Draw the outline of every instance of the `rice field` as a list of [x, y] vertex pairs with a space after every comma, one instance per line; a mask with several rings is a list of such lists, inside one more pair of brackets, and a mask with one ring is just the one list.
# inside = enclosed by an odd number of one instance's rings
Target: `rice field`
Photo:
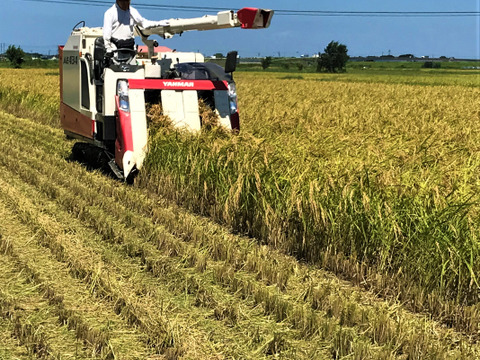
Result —
[[305, 75], [295, 80], [284, 74], [237, 73], [242, 133], [234, 136], [215, 130], [195, 136], [163, 129], [151, 133], [151, 148], [147, 163], [134, 186], [126, 186], [68, 159], [74, 142], [64, 139], [55, 111], [58, 103], [58, 75], [50, 70], [1, 70], [0, 107], [0, 213], [3, 220], [0, 224], [0, 358], [119, 359], [479, 359], [478, 268], [478, 184], [479, 88], [472, 77], [436, 76], [428, 73], [395, 81], [380, 77]]
[[478, 307], [478, 225], [479, 109], [477, 104], [480, 88], [471, 86], [479, 75], [463, 76], [464, 85], [458, 85], [458, 78], [445, 76], [443, 81], [428, 72], [411, 78], [413, 85], [404, 84], [409, 78], [404, 76], [401, 83], [385, 83], [385, 77], [372, 77], [368, 83], [354, 74], [349, 82], [347, 76], [312, 75], [299, 81], [280, 75], [269, 75], [268, 81], [255, 81], [261, 74], [248, 73], [237, 77], [243, 130], [239, 136], [226, 137], [222, 134], [207, 134], [201, 137], [184, 136], [180, 142], [177, 134], [168, 134], [154, 138], [149, 162], [141, 182], [154, 191], [162, 191], [172, 198], [241, 232], [246, 233], [299, 258], [328, 268], [387, 296], [394, 296], [416, 311], [427, 311], [459, 329], [477, 329]]

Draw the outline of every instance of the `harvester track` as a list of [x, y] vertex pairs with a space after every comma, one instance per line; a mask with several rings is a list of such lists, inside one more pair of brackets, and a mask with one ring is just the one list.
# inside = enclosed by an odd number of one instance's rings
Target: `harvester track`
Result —
[[[67, 159], [73, 143], [65, 140], [61, 131], [0, 112], [0, 214], [4, 220], [0, 225], [1, 275], [7, 285], [0, 289], [0, 328], [11, 334], [0, 343], [11, 354], [23, 352], [25, 358], [32, 356], [58, 358], [185, 359], [254, 359], [265, 358], [306, 359], [319, 358], [426, 359], [470, 359], [479, 357], [480, 351], [469, 339], [419, 315], [406, 312], [400, 305], [376, 299], [374, 295], [339, 280], [329, 273], [301, 264], [292, 258], [257, 244], [253, 240], [230, 234], [227, 230], [138, 188], [124, 185]], [[32, 319], [28, 310], [33, 307], [45, 316]], [[16, 310], [13, 304], [29, 304]], [[41, 332], [46, 326], [53, 327], [51, 331]]]

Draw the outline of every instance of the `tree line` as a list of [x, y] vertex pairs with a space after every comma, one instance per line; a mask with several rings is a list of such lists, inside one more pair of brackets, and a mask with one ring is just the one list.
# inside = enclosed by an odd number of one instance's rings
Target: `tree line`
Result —
[[[331, 41], [324, 50], [324, 53], [320, 52], [317, 59], [316, 70], [318, 72], [327, 72], [331, 73], [344, 72], [346, 71], [346, 65], [349, 58], [347, 46], [336, 41]], [[262, 59], [261, 65], [264, 70], [268, 68], [272, 63], [272, 57], [269, 56]]]
[[[316, 69], [317, 72], [327, 72], [331, 73], [342, 72], [346, 71], [346, 64], [349, 58], [347, 46], [336, 41], [331, 41], [324, 50], [324, 52], [318, 54]], [[10, 45], [4, 54], [14, 68], [20, 68], [24, 61], [25, 55], [24, 51], [18, 46]], [[272, 62], [272, 57], [269, 56], [262, 59], [261, 64], [264, 70], [270, 66]], [[215, 54], [216, 57], [222, 54]]]

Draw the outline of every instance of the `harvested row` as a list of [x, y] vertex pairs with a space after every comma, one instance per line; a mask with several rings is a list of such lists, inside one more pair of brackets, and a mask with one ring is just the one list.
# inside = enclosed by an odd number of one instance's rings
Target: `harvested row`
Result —
[[[178, 305], [172, 303], [171, 299], [178, 298], [182, 303], [186, 291], [191, 292], [190, 287], [194, 289], [194, 285], [183, 280], [169, 286], [162, 281], [156, 281], [149, 276], [142, 273], [142, 264], [137, 261], [133, 262], [126, 260], [113, 248], [103, 244], [94, 233], [84, 229], [84, 225], [78, 223], [67, 214], [46, 199], [32, 188], [24, 184], [19, 187], [21, 191], [10, 187], [1, 180], [2, 199], [36, 233], [35, 239], [38, 244], [50, 250], [55, 259], [67, 265], [71, 276], [84, 282], [91, 293], [98, 298], [111, 302], [111, 307], [130, 323], [142, 329], [148, 346], [171, 357], [183, 353], [183, 346], [187, 343], [190, 350], [194, 349], [198, 355], [202, 353], [200, 348], [211, 334], [206, 335], [193, 329], [198, 318], [207, 317], [202, 308], [194, 309], [186, 307], [181, 312], [177, 307], [173, 321], [169, 312]], [[219, 323], [212, 327], [227, 336], [229, 328]], [[158, 256], [156, 265], [172, 266], [165, 257]], [[34, 204], [29, 199], [32, 195], [44, 204], [40, 209], [36, 209]], [[207, 354], [213, 355], [214, 351], [210, 348], [203, 351], [204, 358]], [[167, 275], [167, 270], [163, 269], [162, 275]], [[60, 218], [64, 218], [62, 223], [57, 222]], [[171, 286], [171, 291], [164, 290]], [[67, 234], [65, 227], [68, 222]], [[28, 196], [21, 193], [26, 192]]]
[[[331, 290], [327, 291], [323, 291], [323, 296], [321, 293], [322, 286], [318, 286], [318, 291], [313, 287], [311, 285], [313, 283], [321, 283], [321, 279], [314, 278], [312, 282], [309, 283], [310, 287], [306, 287], [303, 283], [304, 289], [310, 289], [313, 291], [303, 293], [306, 299], [317, 299], [316, 308], [320, 309], [326, 305], [322, 305], [322, 295], [323, 297], [323, 302], [327, 304], [327, 310], [325, 314], [331, 313], [328, 317], [338, 318], [345, 317], [345, 311], [342, 315], [342, 306], [344, 310], [344, 306], [348, 305], [347, 307], [352, 314], [355, 314], [355, 309], [360, 309], [361, 311], [361, 306], [358, 304], [363, 300], [368, 300], [364, 297], [354, 298], [352, 297], [350, 301], [345, 302], [349, 297], [344, 294], [351, 291], [351, 289], [345, 289], [344, 292], [338, 295], [334, 292], [337, 290], [335, 286], [329, 285], [331, 286], [326, 288]], [[22, 155], [22, 151], [18, 150], [12, 157], [11, 160], [16, 159], [21, 159], [19, 166], [24, 162], [29, 162], [29, 159], [35, 158], [32, 160], [30, 160], [30, 165], [34, 168], [35, 163], [39, 163], [43, 165], [36, 170], [42, 171], [42, 166], [48, 175], [50, 171], [52, 176], [55, 171], [55, 164], [57, 167], [62, 165], [62, 159], [56, 158], [54, 154], [50, 154], [44, 158], [42, 156], [42, 151], [38, 150], [35, 155], [35, 150], [33, 155], [26, 156]], [[341, 335], [330, 340], [335, 340], [334, 348], [332, 351], [333, 354], [342, 354], [342, 348], [350, 348], [350, 351], [356, 349], [350, 344], [355, 344], [355, 341], [351, 341], [349, 342], [347, 334], [352, 338], [357, 337], [357, 339], [360, 338], [360, 342], [356, 342], [367, 348], [367, 353], [369, 353], [368, 347], [362, 339], [358, 335], [354, 336], [352, 334], [363, 332], [365, 331], [365, 329], [353, 328], [348, 329], [347, 325], [347, 330], [342, 332], [335, 332]], [[94, 181], [90, 179], [94, 179], [99, 181], [96, 187], [101, 189], [110, 187], [110, 191], [113, 193], [118, 192], [116, 196], [124, 196], [125, 199], [121, 198], [117, 198], [117, 205], [122, 203], [122, 201], [128, 198], [127, 194], [139, 195], [134, 193], [133, 189], [129, 189], [128, 191], [123, 190], [126, 188], [116, 186], [108, 185], [112, 182], [105, 181], [105, 179], [101, 177], [97, 177], [91, 174], [84, 173], [84, 175], [81, 175], [82, 171], [77, 171], [79, 172], [74, 175], [79, 177], [88, 184], [88, 183]], [[379, 331], [380, 327], [377, 327], [375, 331], [370, 329], [370, 334], [372, 341], [389, 344], [390, 341], [394, 341], [391, 347], [395, 347], [395, 342], [398, 348], [397, 353], [408, 352], [410, 346], [410, 351], [413, 351], [413, 345], [418, 346], [417, 342], [419, 338], [415, 337], [410, 341], [410, 345], [401, 343], [406, 340], [400, 336], [400, 341], [387, 338], [390, 336], [386, 336], [387, 340], [383, 339]], [[77, 197], [77, 203], [81, 203], [85, 197], [89, 201], [97, 201], [98, 197], [98, 190], [93, 191], [97, 196], [92, 195], [92, 190], [90, 190], [90, 195], [88, 195], [88, 187], [96, 184], [86, 185], [82, 191], [80, 184], [76, 182], [71, 182], [72, 175], [71, 171], [76, 171], [73, 169], [82, 169], [78, 167], [68, 167], [68, 163], [66, 169], [57, 169], [59, 172], [59, 174], [51, 178], [55, 180], [61, 174], [65, 174], [65, 170], [69, 171], [69, 177], [70, 183], [74, 184], [76, 185], [72, 185], [72, 192], [80, 191], [79, 193], [84, 194]], [[209, 234], [213, 231], [201, 224], [196, 224], [196, 228], [192, 221], [191, 223], [192, 227], [188, 228], [187, 226], [187, 233], [184, 239], [192, 242], [196, 242], [195, 238], [197, 237], [202, 238], [198, 235], [202, 233], [202, 226], [205, 233]], [[258, 264], [262, 263], [262, 259], [267, 259], [271, 256], [274, 256], [275, 260], [283, 264], [286, 258], [272, 252], [271, 254], [265, 249], [263, 249], [263, 256], [262, 251], [258, 251], [259, 257], [256, 262]], [[120, 214], [126, 210], [124, 209], [120, 209], [122, 206], [118, 206], [120, 210], [116, 215], [119, 218], [123, 218], [124, 222], [123, 226], [127, 225], [129, 221], [131, 226], [141, 219], [135, 218], [134, 214], [129, 214], [130, 218], [127, 222], [126, 217]], [[292, 312], [288, 313], [288, 306], [291, 306], [293, 301], [291, 300], [286, 302], [283, 302], [283, 304], [287, 304], [287, 312], [281, 313], [277, 313], [277, 316], [279, 316], [278, 320], [282, 320], [282, 318], [287, 318], [291, 323], [296, 321], [292, 315]], [[152, 204], [147, 201], [145, 197], [140, 196], [137, 198], [137, 202], [144, 205], [139, 205], [139, 207], [143, 207], [145, 213], [152, 212]], [[432, 348], [429, 348], [430, 344], [431, 338], [427, 336], [422, 343], [420, 341], [420, 354], [423, 350], [425, 355], [429, 350], [431, 354]], [[300, 294], [296, 293], [295, 289], [299, 286], [292, 286], [282, 286], [285, 288], [284, 291], [287, 295], [291, 292], [291, 298], [301, 298]], [[228, 270], [228, 267], [222, 269], [226, 270], [219, 272], [219, 274], [224, 273], [228, 274], [238, 272], [238, 268], [239, 269], [246, 266], [240, 262], [237, 267], [229, 268], [233, 270]], [[78, 209], [70, 208], [73, 213], [77, 213], [77, 215], [81, 215], [90, 205], [76, 205], [80, 207]], [[444, 356], [448, 356], [448, 349], [438, 347], [439, 343], [434, 343], [433, 348], [437, 345], [437, 350], [433, 350], [439, 354], [444, 354]], [[108, 240], [107, 239], [112, 236], [115, 236], [115, 229], [116, 228], [112, 227], [104, 233], [104, 239]], [[22, 170], [17, 170], [23, 174], [23, 181], [29, 180], [29, 174], [28, 167], [26, 167]], [[389, 309], [383, 312], [385, 320], [377, 326], [385, 326], [388, 322], [384, 321], [389, 318], [387, 312], [393, 309]], [[61, 199], [61, 196], [53, 190], [49, 190], [45, 192], [55, 198]], [[11, 144], [6, 143], [4, 151], [8, 153], [9, 149], [14, 149], [16, 145], [12, 142]], [[294, 266], [299, 273], [299, 275], [305, 276], [305, 268], [300, 267], [300, 271], [298, 271], [299, 265]], [[177, 214], [173, 219], [177, 218], [181, 220], [183, 216], [183, 222], [185, 223], [186, 214]], [[34, 184], [41, 189], [45, 190], [48, 182], [44, 182], [43, 185], [39, 183]], [[366, 317], [365, 326], [367, 330], [371, 325], [367, 322], [373, 319], [370, 314], [370, 318]], [[273, 312], [271, 313], [276, 313], [278, 309], [280, 309], [283, 307], [274, 304]], [[101, 197], [99, 201], [104, 204], [108, 203], [108, 198]], [[367, 313], [373, 314], [374, 312], [378, 312], [378, 309], [382, 306], [372, 309]], [[48, 158], [52, 158], [51, 163], [52, 168], [48, 169], [48, 163], [47, 165]], [[339, 325], [344, 325], [350, 321], [352, 320], [344, 319]], [[232, 260], [232, 259], [231, 258], [222, 265], [227, 267]], [[225, 234], [220, 234], [220, 236], [213, 237], [218, 240], [225, 236]], [[33, 136], [38, 133], [39, 132], [31, 131], [29, 136]], [[175, 232], [180, 233], [181, 225], [180, 223], [179, 228], [173, 230]], [[61, 185], [67, 187], [66, 180], [59, 180], [61, 182], [65, 182]], [[111, 206], [106, 205], [109, 211], [113, 211], [114, 210]], [[394, 309], [395, 315], [398, 315], [400, 309]], [[235, 240], [235, 237], [230, 236], [226, 238], [229, 240]], [[233, 249], [230, 253], [235, 252], [235, 246], [231, 245], [230, 248]], [[451, 352], [450, 355], [456, 354], [455, 357], [457, 357], [460, 353]], [[290, 280], [289, 285], [293, 282], [299, 283], [298, 279], [294, 281]], [[29, 126], [24, 126], [21, 128], [26, 129], [30, 127], [31, 124], [28, 124]], [[421, 320], [419, 328], [425, 325]], [[355, 324], [359, 320], [355, 320], [353, 325], [357, 326], [359, 324]], [[207, 268], [213, 265], [207, 262]], [[230, 275], [229, 275], [222, 281], [228, 280]], [[411, 352], [410, 355], [415, 357], [415, 353]], [[15, 119], [16, 122], [21, 121], [25, 120]], [[369, 300], [368, 303], [374, 303], [376, 302]], [[215, 228], [215, 231], [222, 231], [217, 228]], [[174, 226], [172, 221], [172, 223], [170, 223], [170, 227]], [[241, 243], [241, 238], [236, 241]], [[189, 250], [195, 250], [192, 246]], [[169, 219], [172, 220], [172, 215], [170, 215]], [[18, 143], [18, 136], [16, 139], [16, 143]], [[345, 343], [345, 339], [348, 346], [344, 345]], [[276, 298], [281, 298], [281, 294]], [[332, 310], [337, 307], [337, 311]], [[359, 347], [356, 348], [358, 354]], [[255, 267], [252, 271], [256, 272]], [[327, 286], [324, 279], [323, 283]], [[395, 335], [402, 334], [397, 332]], [[422, 344], [426, 347], [421, 348]], [[253, 283], [255, 280], [249, 280]], [[330, 306], [328, 307], [328, 302], [330, 302]], [[420, 336], [425, 336], [425, 334], [421, 334]], [[376, 330], [377, 336], [374, 335]], [[278, 306], [276, 310], [274, 306]], [[39, 137], [42, 137], [41, 132]], [[196, 233], [196, 236], [191, 236]], [[93, 221], [93, 218], [89, 219]], [[206, 241], [204, 238], [202, 241]], [[236, 254], [234, 258], [238, 256]], [[266, 303], [264, 302], [264, 308]], [[352, 317], [356, 318], [356, 315]], [[442, 340], [446, 340], [443, 337]], [[334, 349], [336, 345], [337, 349]], [[291, 258], [289, 261], [292, 262]], [[124, 236], [124, 241], [126, 238]], [[160, 218], [156, 220], [160, 220]], [[231, 285], [227, 285], [227, 287]], [[297, 301], [300, 299], [296, 299]], [[370, 306], [366, 307], [369, 308]]]
[[[124, 359], [136, 358], [146, 355], [136, 350], [142, 348], [140, 336], [134, 333], [126, 324], [122, 325], [114, 311], [109, 309], [102, 301], [92, 301], [90, 291], [77, 280], [68, 276], [68, 268], [63, 264], [53, 261], [44, 250], [32, 241], [37, 235], [22, 224], [2, 205], [1, 213], [8, 222], [10, 229], [1, 228], [3, 233], [2, 242], [3, 247], [7, 249], [6, 253], [9, 257], [9, 262], [13, 263], [14, 267], [11, 272], [23, 273], [32, 284], [34, 288], [47, 304], [51, 306], [51, 310], [45, 312], [57, 317], [57, 326], [66, 326], [78, 340], [90, 355], [108, 358], [115, 356], [111, 346], [117, 344], [127, 344], [131, 346], [124, 354], [120, 353]], [[54, 347], [49, 345], [43, 336], [38, 336], [35, 330], [30, 330], [26, 325], [24, 330], [37, 336], [27, 336], [26, 340], [27, 348], [32, 346], [39, 357], [49, 354], [55, 355]], [[64, 357], [77, 348], [76, 341], [62, 343], [66, 348], [62, 351], [58, 350], [59, 356]], [[55, 340], [55, 330], [48, 334]], [[42, 322], [40, 330], [46, 323]], [[59, 337], [56, 341], [60, 341], [63, 337]], [[2, 196], [4, 190], [2, 186]], [[21, 333], [21, 338], [25, 336]]]
[[[82, 343], [75, 338], [74, 333], [69, 331], [67, 325], [59, 324], [59, 319], [55, 312], [55, 307], [38, 292], [37, 285], [23, 271], [19, 271], [19, 265], [2, 252], [0, 259], [0, 282], [2, 286], [0, 293], [0, 336], [1, 340], [0, 359], [18, 359], [35, 357], [46, 358], [57, 358], [62, 354], [62, 359], [87, 359], [87, 354]], [[3, 240], [7, 235], [2, 235], [0, 239], [0, 247], [7, 249]], [[8, 216], [4, 218], [5, 212], [1, 211], [2, 219], [11, 220]], [[2, 229], [2, 234], [9, 232]], [[16, 231], [21, 230], [17, 227]]]
[[[207, 307], [213, 304], [217, 305], [214, 309], [215, 316], [222, 318], [233, 315], [233, 321], [238, 315], [235, 310], [231, 315], [228, 311], [233, 300], [228, 300], [228, 296], [223, 293], [218, 296], [218, 300], [215, 300], [215, 296], [208, 295], [215, 292], [215, 289], [209, 288], [205, 288], [206, 285], [201, 285], [202, 279], [197, 280], [195, 274], [190, 275], [179, 272], [175, 272], [173, 276], [177, 283], [164, 284], [160, 284], [180, 291], [179, 295], [183, 295], [184, 288], [188, 287], [188, 292], [192, 292], [195, 297], [195, 304]], [[132, 257], [141, 255], [142, 265], [146, 265], [148, 269], [156, 275], [164, 277], [167, 271], [174, 271], [178, 265], [173, 262], [147, 245], [141, 246], [124, 238], [122, 245], [118, 246], [120, 252]], [[61, 245], [55, 245], [50, 238], [49, 240], [44, 242], [49, 248], [53, 247], [57, 253], [61, 256], [66, 252]], [[32, 224], [38, 222], [37, 218], [38, 214], [28, 214], [25, 210], [20, 214], [22, 218], [28, 216], [26, 222]], [[81, 258], [87, 257], [88, 258], [93, 255], [84, 255], [86, 250], [72, 252], [77, 256]], [[94, 213], [92, 217], [85, 220], [95, 222], [96, 214], [100, 219], [104, 218], [98, 213]], [[96, 274], [92, 274], [92, 270], [88, 271], [84, 269], [80, 273], [86, 273], [91, 277]], [[42, 198], [42, 194], [38, 193], [29, 197], [38, 199]], [[61, 211], [57, 209], [51, 211], [57, 218]], [[119, 240], [117, 234], [111, 237], [116, 239], [113, 243], [114, 246]], [[11, 194], [12, 201], [22, 196]], [[112, 242], [112, 239], [104, 234], [104, 240]], [[145, 293], [146, 291], [135, 290], [130, 292], [141, 293]], [[69, 261], [69, 267], [78, 268]], [[23, 209], [29, 209], [31, 205], [24, 205]], [[54, 227], [50, 224], [46, 227], [50, 229]], [[300, 348], [306, 349], [309, 346], [301, 346]], [[42, 220], [40, 224], [45, 225], [47, 224]], [[61, 202], [62, 196], [58, 196], [59, 201]], [[180, 260], [186, 257], [185, 252]], [[196, 270], [201, 264], [194, 266]], [[41, 184], [37, 183], [36, 185], [43, 188]], [[89, 211], [85, 206], [84, 211], [87, 212]], [[164, 304], [162, 300], [162, 304], [157, 304], [159, 307]], [[45, 182], [49, 182], [50, 176]], [[22, 182], [19, 178], [18, 184]], [[41, 203], [44, 203], [49, 200], [45, 200]], [[123, 303], [126, 300], [120, 299]], [[75, 234], [79, 231], [75, 229]], [[122, 268], [119, 264], [118, 269]], [[247, 329], [252, 327], [246, 326]], [[97, 259], [93, 264], [97, 263]], [[227, 301], [223, 301], [226, 297]], [[260, 329], [256, 329], [261, 333]], [[102, 267], [104, 272], [105, 267]], [[223, 329], [222, 333], [226, 332]], [[124, 293], [128, 293], [126, 290]], [[40, 229], [35, 230], [40, 231]]]

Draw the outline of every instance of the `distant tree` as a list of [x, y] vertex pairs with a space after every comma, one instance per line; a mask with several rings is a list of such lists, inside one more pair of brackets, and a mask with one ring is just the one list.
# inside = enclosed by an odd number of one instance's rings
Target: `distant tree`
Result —
[[422, 68], [435, 69], [441, 68], [441, 64], [440, 62], [426, 61], [425, 61], [422, 66]]
[[216, 59], [220, 59], [224, 58], [224, 55], [221, 53], [215, 53], [214, 56]]
[[25, 54], [23, 50], [19, 47], [13, 46], [15, 45], [10, 45], [7, 49], [5, 53], [6, 58], [9, 60], [13, 67], [18, 68], [20, 68], [22, 63], [24, 62], [24, 58]]
[[346, 46], [335, 41], [331, 41], [324, 50], [324, 53], [319, 53], [319, 56], [317, 60], [317, 72], [325, 71], [333, 73], [338, 72], [344, 72], [345, 70], [346, 64], [349, 58], [348, 54], [348, 50]]
[[268, 56], [264, 58], [261, 61], [262, 68], [265, 70], [266, 69], [271, 65], [272, 61], [272, 57]]

